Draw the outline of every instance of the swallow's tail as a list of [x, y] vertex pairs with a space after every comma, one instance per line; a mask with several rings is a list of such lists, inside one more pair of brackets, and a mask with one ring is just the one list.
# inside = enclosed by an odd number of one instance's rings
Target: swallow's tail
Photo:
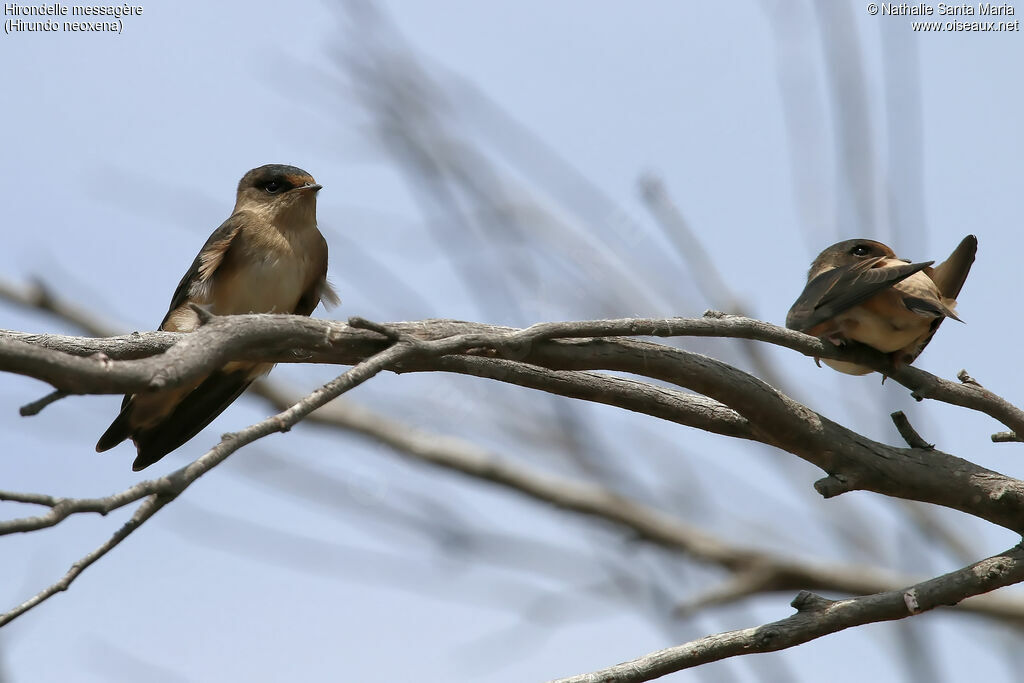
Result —
[[934, 268], [931, 276], [936, 285], [944, 298], [956, 299], [969, 273], [975, 258], [978, 246], [978, 239], [973, 235], [969, 235], [964, 238], [946, 261]]
[[131, 402], [130, 397], [126, 397], [122, 403], [122, 407], [121, 411], [97, 442], [96, 447], [96, 452], [103, 452], [112, 448], [129, 438], [131, 429], [130, 422]]
[[196, 435], [237, 399], [260, 373], [254, 373], [249, 369], [226, 372], [219, 371], [212, 374], [182, 400], [167, 417], [149, 428], [141, 429], [130, 435], [137, 447], [138, 454], [133, 464], [133, 471], [139, 471], [158, 461]]

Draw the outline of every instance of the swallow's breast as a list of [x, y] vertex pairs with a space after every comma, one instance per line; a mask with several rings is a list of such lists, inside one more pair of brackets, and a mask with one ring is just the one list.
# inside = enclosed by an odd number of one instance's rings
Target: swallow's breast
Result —
[[939, 300], [939, 294], [934, 282], [924, 274], [919, 272], [838, 316], [838, 321], [843, 332], [849, 338], [868, 345], [886, 354], [915, 346], [921, 339], [929, 334], [935, 317], [914, 312], [905, 305], [904, 298], [909, 297], [930, 300]]
[[283, 235], [276, 231], [263, 230], [257, 235], [243, 231], [225, 262], [214, 276], [212, 295], [214, 312], [219, 315], [254, 313], [292, 313], [309, 282], [312, 264], [304, 235]]

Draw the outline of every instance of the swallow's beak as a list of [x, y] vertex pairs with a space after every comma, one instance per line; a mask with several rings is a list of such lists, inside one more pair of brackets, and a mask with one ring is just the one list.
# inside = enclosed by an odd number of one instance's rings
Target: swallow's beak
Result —
[[315, 192], [319, 191], [323, 187], [319, 184], [313, 183], [308, 183], [296, 189], [301, 191]]

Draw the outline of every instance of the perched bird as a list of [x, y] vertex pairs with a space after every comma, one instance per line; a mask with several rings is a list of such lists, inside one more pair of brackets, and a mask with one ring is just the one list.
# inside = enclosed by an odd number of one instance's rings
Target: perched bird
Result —
[[[334, 305], [339, 300], [326, 280], [328, 247], [316, 223], [316, 196], [321, 187], [309, 173], [293, 166], [272, 164], [250, 170], [239, 182], [235, 207], [230, 217], [213, 232], [178, 285], [159, 330], [191, 333], [200, 325], [198, 315], [188, 304], [202, 305], [215, 315], [258, 313], [280, 313], [310, 315], [321, 300]], [[130, 438], [138, 448], [133, 470], [138, 471], [152, 464], [193, 437], [233, 402], [256, 378], [270, 371], [272, 363], [231, 362], [195, 383], [166, 390], [125, 395], [120, 413], [96, 444], [97, 452], [105, 451]]]
[[[843, 345], [850, 341], [860, 342], [890, 355], [894, 367], [910, 363], [922, 352], [943, 320], [948, 317], [960, 321], [955, 312], [956, 299], [968, 275], [977, 250], [977, 237], [968, 234], [946, 261], [932, 269], [933, 261], [914, 263], [897, 257], [890, 247], [876, 241], [865, 239], [846, 240], [828, 247], [812, 262], [806, 287], [788, 313], [786, 323], [788, 328], [823, 338], [837, 345]], [[843, 373], [861, 375], [873, 372], [870, 368], [847, 362], [824, 360], [827, 365]]]

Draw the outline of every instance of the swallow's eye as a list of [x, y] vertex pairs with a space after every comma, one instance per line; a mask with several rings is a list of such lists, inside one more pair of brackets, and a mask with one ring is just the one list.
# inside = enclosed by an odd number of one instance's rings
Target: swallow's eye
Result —
[[276, 194], [282, 190], [283, 186], [280, 182], [276, 181], [270, 181], [264, 185], [265, 191], [270, 194]]
[[870, 248], [865, 245], [857, 245], [852, 249], [850, 253], [854, 255], [859, 257], [868, 256], [871, 252]]

